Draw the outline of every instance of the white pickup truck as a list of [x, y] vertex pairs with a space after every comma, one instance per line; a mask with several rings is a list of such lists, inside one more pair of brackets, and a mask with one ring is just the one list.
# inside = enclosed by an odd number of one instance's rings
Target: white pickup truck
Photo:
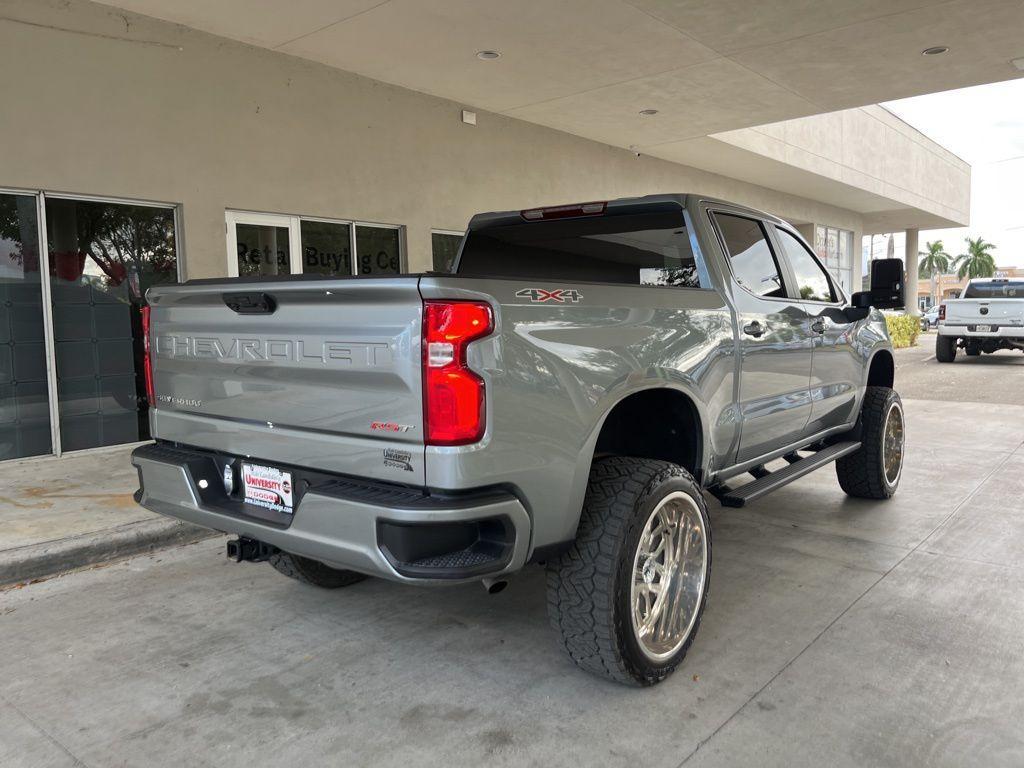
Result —
[[936, 339], [936, 357], [939, 362], [953, 362], [959, 349], [963, 349], [969, 357], [983, 353], [993, 353], [1001, 349], [1013, 349], [1024, 350], [1024, 279], [998, 278], [971, 279], [958, 299], [947, 301], [940, 306], [938, 318], [938, 335]]

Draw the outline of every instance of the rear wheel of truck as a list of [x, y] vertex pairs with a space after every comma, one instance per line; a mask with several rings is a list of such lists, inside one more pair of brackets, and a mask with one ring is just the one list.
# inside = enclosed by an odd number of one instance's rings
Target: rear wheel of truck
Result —
[[957, 349], [957, 341], [956, 337], [939, 335], [936, 338], [936, 358], [938, 362], [945, 363], [953, 362], [955, 358]]
[[315, 560], [283, 552], [279, 552], [269, 557], [268, 561], [278, 572], [302, 582], [320, 587], [332, 589], [348, 586], [366, 579], [366, 575], [348, 570], [335, 569]]
[[629, 685], [652, 685], [668, 677], [684, 658], [696, 634], [707, 599], [711, 560], [711, 536], [705, 500], [694, 478], [682, 467], [665, 461], [612, 456], [594, 461], [576, 539], [572, 547], [555, 561], [549, 561], [547, 570], [548, 616], [566, 651], [577, 665], [587, 671]]
[[855, 452], [836, 460], [836, 471], [840, 486], [848, 495], [861, 498], [880, 499], [890, 498], [896, 491], [902, 472], [905, 439], [904, 414], [901, 399], [895, 391], [888, 387], [868, 386], [865, 394], [860, 419], [861, 448]]

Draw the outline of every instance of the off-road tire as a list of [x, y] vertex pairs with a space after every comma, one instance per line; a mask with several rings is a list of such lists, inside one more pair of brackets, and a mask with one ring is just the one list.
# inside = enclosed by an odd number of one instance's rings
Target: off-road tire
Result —
[[889, 499], [895, 493], [902, 475], [901, 470], [893, 483], [886, 478], [883, 454], [883, 443], [886, 419], [892, 404], [896, 402], [902, 413], [902, 403], [898, 393], [889, 387], [870, 386], [866, 389], [858, 425], [862, 446], [855, 452], [836, 460], [836, 472], [839, 483], [844, 492], [853, 497], [873, 499]]
[[950, 363], [954, 361], [957, 350], [957, 339], [953, 336], [945, 336], [940, 334], [936, 336], [936, 345], [935, 352], [937, 361], [941, 363]]
[[[589, 672], [628, 685], [654, 685], [669, 676], [682, 661], [696, 635], [709, 592], [711, 560], [711, 535], [705, 500], [694, 478], [684, 468], [668, 462], [628, 457], [608, 457], [594, 461], [575, 542], [568, 552], [547, 564], [547, 599], [550, 622], [567, 653], [578, 666]], [[706, 544], [704, 587], [689, 634], [678, 651], [661, 663], [654, 663], [641, 652], [632, 627], [630, 598], [635, 553], [648, 518], [663, 498], [673, 491], [681, 491], [691, 497], [700, 513]]]
[[304, 583], [324, 588], [333, 589], [348, 586], [366, 579], [366, 575], [348, 570], [335, 569], [315, 560], [283, 552], [279, 552], [269, 557], [268, 561], [278, 572]]

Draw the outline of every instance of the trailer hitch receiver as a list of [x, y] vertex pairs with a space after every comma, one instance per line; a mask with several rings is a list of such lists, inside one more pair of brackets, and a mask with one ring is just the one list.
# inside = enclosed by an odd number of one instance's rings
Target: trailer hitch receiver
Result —
[[228, 558], [237, 562], [247, 561], [252, 562], [259, 562], [266, 561], [272, 555], [278, 552], [278, 548], [260, 541], [245, 536], [227, 541], [226, 554]]

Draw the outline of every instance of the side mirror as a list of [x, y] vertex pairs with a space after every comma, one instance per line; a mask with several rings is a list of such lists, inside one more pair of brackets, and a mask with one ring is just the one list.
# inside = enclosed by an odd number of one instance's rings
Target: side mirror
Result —
[[872, 303], [872, 295], [870, 291], [862, 291], [853, 294], [851, 297], [851, 302], [849, 306], [843, 308], [843, 312], [848, 322], [856, 322], [866, 318], [870, 314]]
[[851, 297], [850, 306], [856, 308], [862, 308], [869, 309], [872, 305], [872, 296], [871, 291], [862, 291], [854, 293]]
[[893, 258], [877, 260], [870, 262], [870, 305], [880, 309], [896, 309], [905, 307], [904, 290], [904, 269], [902, 260]]

